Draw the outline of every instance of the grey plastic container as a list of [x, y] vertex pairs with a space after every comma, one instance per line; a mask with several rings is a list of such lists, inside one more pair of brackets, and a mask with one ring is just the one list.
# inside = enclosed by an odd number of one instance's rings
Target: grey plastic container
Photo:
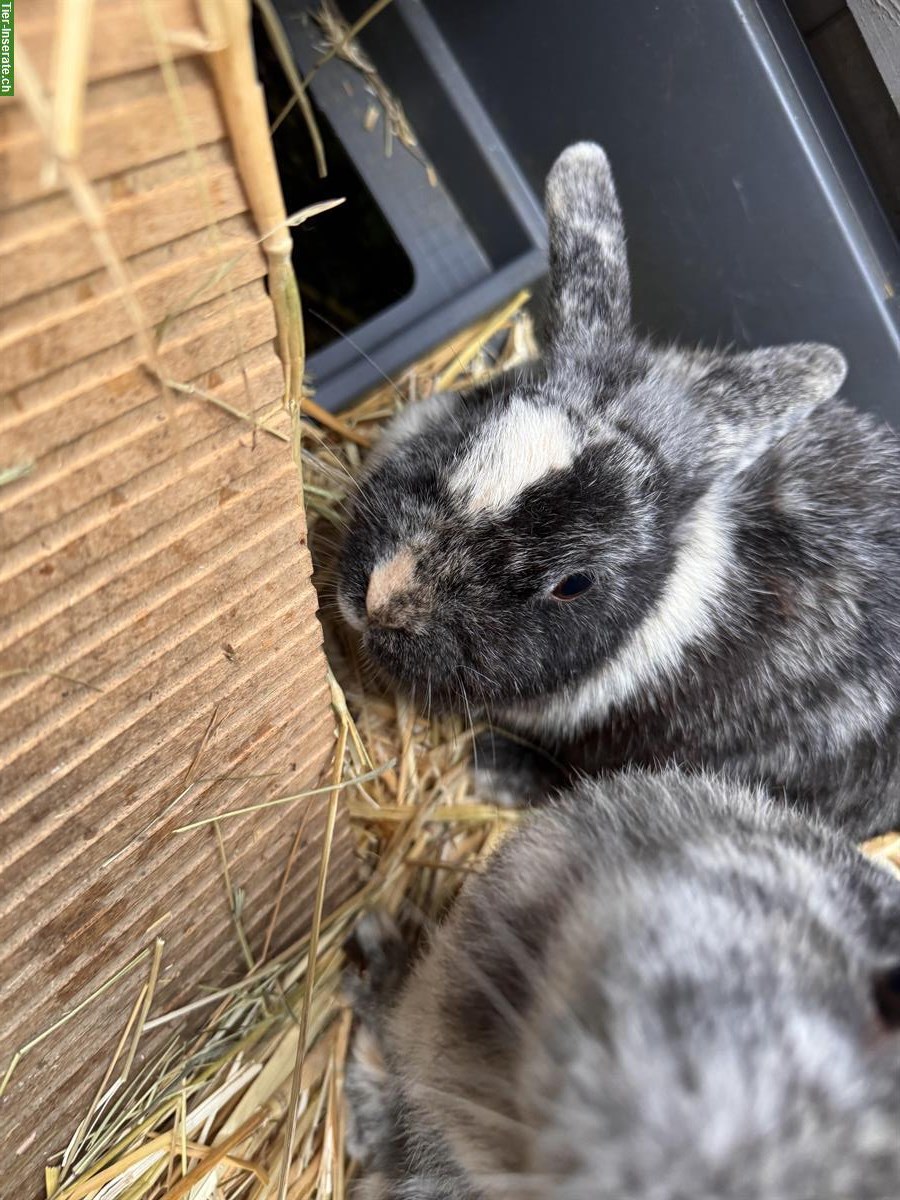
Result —
[[[542, 273], [544, 226], [537, 200], [546, 170], [563, 145], [585, 137], [602, 142], [611, 156], [625, 211], [637, 322], [663, 338], [745, 346], [802, 339], [833, 341], [851, 360], [847, 391], [854, 401], [900, 425], [900, 250], [782, 0], [499, 0], [427, 0], [396, 0], [362, 34], [363, 44], [401, 100], [441, 175], [442, 187], [433, 195], [419, 164], [401, 151], [385, 161], [381, 144], [362, 129], [367, 96], [347, 97], [343, 64], [330, 64], [317, 74], [311, 88], [414, 264], [416, 287], [404, 300], [352, 332], [358, 350], [345, 342], [330, 345], [309, 362], [323, 402], [334, 408], [405, 364]], [[317, 58], [303, 21], [288, 21], [301, 69]], [[367, 6], [342, 5], [350, 20]]]

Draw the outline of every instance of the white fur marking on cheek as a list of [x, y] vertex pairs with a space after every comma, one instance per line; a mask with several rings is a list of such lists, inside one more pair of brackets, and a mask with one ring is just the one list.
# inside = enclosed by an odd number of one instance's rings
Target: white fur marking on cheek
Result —
[[489, 419], [481, 429], [479, 438], [456, 467], [450, 481], [451, 492], [464, 497], [469, 512], [499, 511], [512, 502], [529, 486], [553, 471], [563, 470], [571, 464], [579, 450], [572, 424], [564, 412], [529, 401], [514, 399], [503, 412]]
[[351, 603], [344, 594], [342, 590], [338, 588], [337, 596], [338, 606], [343, 617], [349, 626], [358, 632], [360, 632], [364, 629], [365, 625], [364, 621], [357, 615]]
[[614, 658], [573, 690], [558, 694], [522, 722], [513, 717], [514, 723], [537, 732], [571, 733], [604, 716], [613, 705], [626, 701], [676, 671], [689, 644], [713, 632], [720, 602], [734, 565], [731, 538], [718, 497], [710, 493], [701, 499], [692, 512], [672, 572], [655, 607], [629, 636]]

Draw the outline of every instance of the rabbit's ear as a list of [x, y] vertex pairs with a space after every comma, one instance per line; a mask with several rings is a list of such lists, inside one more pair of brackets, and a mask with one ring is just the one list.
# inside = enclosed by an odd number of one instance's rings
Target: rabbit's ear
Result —
[[708, 401], [720, 417], [739, 425], [748, 421], [755, 425], [775, 421], [799, 408], [808, 408], [833, 397], [839, 390], [847, 374], [847, 363], [842, 353], [830, 345], [811, 343], [797, 343], [714, 358], [694, 385], [694, 393]]
[[570, 355], [584, 358], [611, 341], [628, 335], [630, 324], [630, 286], [622, 217], [607, 156], [599, 146], [586, 142], [570, 146], [560, 155], [549, 174], [546, 187], [546, 207], [549, 230], [550, 287], [549, 308], [549, 346], [551, 355], [560, 358]]

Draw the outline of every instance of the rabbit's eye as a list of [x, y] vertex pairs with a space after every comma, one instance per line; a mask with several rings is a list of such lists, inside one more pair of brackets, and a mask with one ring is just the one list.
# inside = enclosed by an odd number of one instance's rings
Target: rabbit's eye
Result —
[[874, 997], [877, 1009], [885, 1025], [891, 1030], [900, 1030], [900, 965], [876, 977], [874, 984]]
[[554, 587], [551, 594], [556, 599], [562, 601], [571, 601], [588, 591], [593, 585], [594, 580], [590, 576], [583, 573], [575, 573], [561, 579]]

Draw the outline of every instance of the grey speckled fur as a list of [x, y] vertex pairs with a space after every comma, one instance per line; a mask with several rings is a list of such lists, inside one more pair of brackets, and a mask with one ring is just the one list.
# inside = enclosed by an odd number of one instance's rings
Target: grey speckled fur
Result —
[[[598, 147], [582, 143], [563, 152], [547, 182], [547, 206], [551, 239], [549, 341], [543, 363], [462, 395], [443, 395], [412, 407], [397, 419], [367, 465], [345, 545], [339, 597], [346, 618], [361, 630], [371, 661], [420, 701], [486, 713], [497, 726], [527, 738], [575, 772], [602, 773], [630, 765], [677, 765], [731, 772], [863, 836], [900, 822], [900, 781], [897, 770], [900, 723], [900, 448], [892, 431], [835, 398], [845, 377], [845, 360], [830, 346], [799, 344], [735, 354], [652, 346], [632, 330], [623, 225], [606, 157]], [[561, 578], [586, 574], [594, 586], [565, 604], [552, 594]]]
[[468, 881], [459, 902], [395, 1000], [389, 987], [380, 994], [387, 1014], [373, 1023], [371, 996], [348, 1077], [354, 1145], [369, 1164], [361, 1195], [369, 1200], [860, 1200], [894, 1200], [900, 1180], [900, 884], [841, 838], [737, 785], [669, 771], [653, 776], [627, 772], [583, 787], [575, 798], [535, 812], [529, 828], [511, 837], [483, 874]]

